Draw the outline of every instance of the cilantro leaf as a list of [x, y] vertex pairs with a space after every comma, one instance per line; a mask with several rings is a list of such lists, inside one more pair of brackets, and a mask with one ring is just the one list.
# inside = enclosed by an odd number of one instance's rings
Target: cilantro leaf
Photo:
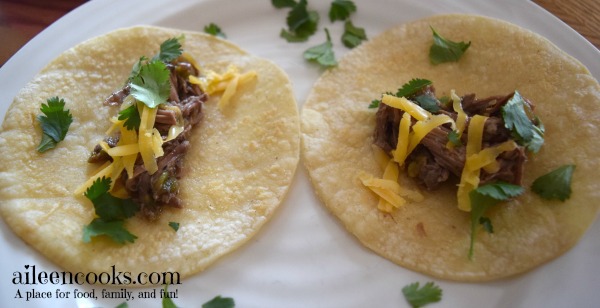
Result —
[[535, 120], [538, 124], [533, 126], [533, 138], [527, 142], [524, 143], [525, 147], [531, 152], [533, 153], [537, 153], [540, 149], [541, 147], [544, 143], [544, 139], [545, 129], [543, 124], [540, 119], [536, 116]]
[[471, 235], [469, 253], [469, 259], [472, 259], [477, 226], [487, 209], [501, 202], [517, 196], [523, 193], [524, 191], [523, 187], [503, 182], [498, 182], [494, 183], [488, 184], [479, 187], [473, 190], [469, 194], [471, 205]]
[[344, 26], [344, 32], [342, 35], [341, 39], [344, 45], [349, 48], [353, 48], [361, 44], [362, 40], [367, 40], [367, 37], [364, 28], [355, 27], [351, 21], [347, 19]]
[[153, 108], [166, 101], [170, 94], [170, 84], [169, 71], [166, 66], [162, 61], [155, 60], [141, 66], [139, 73], [131, 81], [131, 95], [151, 108]]
[[414, 98], [418, 105], [424, 109], [432, 113], [436, 113], [439, 111], [440, 107], [437, 102], [437, 100], [433, 97], [429, 95], [422, 94]]
[[113, 240], [118, 243], [123, 244], [127, 241], [134, 242], [137, 237], [127, 231], [124, 227], [124, 220], [133, 216], [139, 209], [137, 205], [130, 199], [123, 199], [117, 198], [109, 194], [111, 179], [103, 177], [100, 179], [96, 179], [90, 187], [86, 191], [84, 195], [93, 203], [97, 217], [88, 225], [84, 227], [83, 241], [87, 243], [93, 237], [101, 235], [107, 235]]
[[429, 57], [432, 64], [436, 65], [441, 63], [450, 62], [457, 62], [461, 58], [464, 53], [470, 46], [471, 42], [466, 43], [464, 42], [454, 42], [446, 39], [441, 36], [437, 33], [433, 27], [431, 27], [433, 34], [433, 43], [430, 48]]
[[349, 17], [351, 13], [356, 12], [357, 8], [353, 1], [347, 0], [334, 0], [331, 4], [329, 12], [329, 17], [331, 22], [338, 20], [345, 20]]
[[319, 64], [327, 68], [330, 67], [336, 66], [337, 64], [333, 50], [333, 47], [328, 30], [326, 28], [325, 30], [327, 37], [327, 41], [321, 44], [310, 48], [305, 51], [304, 54], [305, 59], [312, 61], [316, 61]]
[[180, 224], [181, 223], [175, 222], [170, 222], [168, 223], [171, 228], [176, 232], [178, 231]]
[[428, 304], [440, 301], [443, 293], [441, 289], [436, 285], [432, 282], [428, 282], [421, 288], [419, 288], [419, 282], [415, 282], [404, 287], [402, 290], [405, 298], [408, 302], [413, 308], [420, 307]]
[[177, 307], [170, 297], [168, 295], [168, 285], [165, 285], [164, 291], [165, 295], [165, 296], [162, 300], [162, 307], [165, 308], [177, 308]]
[[128, 83], [136, 76], [138, 75], [144, 62], [148, 60], [148, 58], [144, 56], [143, 56], [138, 59], [138, 60], [133, 66], [129, 76], [127, 82]]
[[546, 174], [541, 176], [534, 181], [531, 187], [532, 191], [539, 195], [545, 199], [556, 199], [564, 201], [570, 197], [571, 193], [571, 185], [572, 175], [576, 165], [564, 165]]
[[182, 42], [185, 36], [181, 35], [181, 36], [168, 39], [161, 43], [159, 52], [151, 61], [159, 60], [163, 62], [168, 63], [178, 58], [183, 52], [182, 47]]
[[431, 80], [417, 78], [413, 78], [413, 79], [406, 83], [399, 89], [395, 95], [395, 96], [400, 97], [405, 97], [407, 98], [415, 94], [421, 90], [426, 86], [432, 84]]
[[116, 308], [128, 308], [128, 306], [127, 302], [124, 302], [115, 307]]
[[124, 221], [119, 220], [117, 221], [106, 221], [100, 218], [96, 218], [88, 225], [84, 227], [83, 238], [83, 243], [89, 243], [93, 237], [104, 235], [110, 237], [110, 239], [120, 244], [124, 244], [127, 242], [133, 243], [137, 237], [129, 232], [124, 227]]
[[235, 303], [233, 299], [234, 298], [224, 298], [219, 295], [209, 301], [203, 304], [201, 308], [231, 308], [235, 307]]
[[282, 29], [280, 36], [284, 38], [289, 42], [296, 42], [305, 41], [316, 32], [319, 20], [319, 16], [317, 12], [312, 10], [308, 10], [306, 0], [300, 0], [292, 9], [288, 14], [286, 21], [288, 26], [288, 30]]
[[129, 107], [120, 111], [119, 114], [118, 120], [125, 120], [124, 125], [128, 130], [134, 130], [138, 128], [139, 128], [141, 121], [140, 115], [137, 106], [134, 104]]
[[42, 104], [40, 110], [44, 115], [38, 116], [38, 121], [40, 122], [42, 130], [42, 139], [37, 149], [38, 152], [42, 153], [56, 146], [58, 142], [62, 141], [66, 136], [66, 134], [73, 120], [69, 110], [70, 109], [64, 110], [65, 102], [62, 98], [54, 97], [47, 99], [47, 104]]
[[272, 5], [276, 8], [293, 7], [297, 4], [294, 0], [271, 0]]
[[526, 104], [519, 92], [515, 91], [513, 96], [501, 109], [506, 128], [508, 129], [518, 136], [522, 141], [527, 142], [533, 139], [534, 135], [534, 125], [526, 114], [525, 107]]
[[226, 34], [222, 31], [220, 27], [214, 23], [211, 22], [210, 24], [205, 26], [204, 28], [204, 32], [211, 35], [223, 38], [226, 38]]
[[375, 108], [378, 108], [381, 103], [381, 100], [372, 100], [370, 105], [367, 107], [371, 109]]

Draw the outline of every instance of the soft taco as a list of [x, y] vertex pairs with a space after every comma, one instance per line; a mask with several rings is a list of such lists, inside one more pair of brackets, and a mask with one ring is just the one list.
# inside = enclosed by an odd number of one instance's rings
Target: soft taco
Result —
[[[439, 278], [463, 281], [485, 281], [522, 273], [557, 257], [575, 245], [596, 218], [600, 202], [599, 185], [592, 171], [600, 167], [596, 154], [600, 144], [596, 136], [600, 133], [600, 85], [584, 66], [541, 36], [507, 22], [480, 16], [454, 14], [435, 16], [393, 27], [347, 54], [335, 69], [325, 72], [312, 89], [302, 110], [302, 149], [306, 166], [316, 193], [326, 206], [360, 242], [382, 256], [404, 267]], [[438, 181], [438, 173], [428, 189], [427, 178], [416, 178], [424, 165], [419, 163], [420, 143], [409, 155], [413, 163], [398, 164], [393, 158], [400, 152], [393, 141], [386, 148], [379, 143], [376, 128], [382, 118], [390, 120], [387, 124], [392, 136], [383, 137], [385, 141], [395, 138], [400, 145], [413, 141], [400, 136], [416, 136], [429, 119], [441, 119], [438, 127], [446, 131], [438, 146], [449, 153], [461, 147], [451, 143], [448, 132], [456, 132], [457, 115], [432, 115], [413, 97], [395, 97], [394, 93], [404, 85], [417, 85], [424, 80], [430, 80], [435, 90], [422, 86], [415, 95], [424, 95], [425, 100], [439, 106], [442, 96], [449, 97], [451, 111], [455, 93], [459, 106], [466, 106], [471, 92], [478, 98], [494, 97], [499, 109], [519, 94], [527, 121], [545, 140], [523, 155], [522, 175], [511, 184], [519, 184], [523, 192], [512, 194], [504, 201], [489, 207], [482, 215], [460, 205], [463, 201], [474, 202], [471, 192], [484, 186], [472, 185], [467, 193], [458, 191], [470, 187], [461, 181], [466, 162], [459, 168], [458, 175], [450, 174], [448, 181]], [[569, 166], [571, 195], [548, 200], [531, 190], [535, 180], [562, 166]], [[456, 44], [460, 42], [470, 47], [457, 62], [433, 64], [428, 55], [433, 42], [433, 29]], [[400, 120], [406, 111], [386, 114], [368, 106], [375, 100], [383, 106], [393, 99], [425, 115], [423, 120], [409, 117], [407, 121]], [[462, 147], [467, 146], [469, 129], [474, 132], [475, 114], [469, 112], [462, 138]], [[506, 191], [493, 188], [478, 195], [484, 199]], [[483, 181], [484, 170], [476, 168], [476, 182]], [[394, 185], [387, 186], [373, 179], [393, 180]], [[487, 167], [503, 163], [495, 156]], [[494, 233], [486, 232], [485, 223], [491, 223]], [[381, 197], [390, 186], [391, 192], [387, 199]], [[488, 219], [473, 223], [472, 216]], [[396, 199], [401, 200], [397, 206], [389, 206]], [[516, 149], [511, 145], [499, 153]], [[506, 137], [514, 137], [514, 132], [509, 131]], [[437, 161], [453, 158], [441, 156]], [[496, 172], [490, 167], [488, 175]], [[380, 163], [383, 151], [384, 162]]]
[[[137, 26], [118, 30], [86, 41], [64, 52], [44, 68], [15, 98], [6, 115], [0, 134], [0, 153], [5, 161], [0, 168], [0, 213], [10, 228], [21, 238], [51, 260], [70, 272], [95, 273], [115, 270], [132, 273], [177, 272], [182, 278], [202, 270], [219, 258], [246, 242], [266, 223], [283, 200], [292, 180], [299, 157], [299, 117], [288, 76], [272, 62], [251, 55], [229, 42], [206, 34], [149, 26]], [[53, 148], [42, 153], [36, 150], [45, 136], [38, 120], [41, 104], [59, 97], [72, 116], [72, 122], [64, 139]], [[143, 88], [134, 90], [140, 82], [159, 89], [158, 81], [151, 76], [157, 71], [167, 71], [166, 100], [161, 101]], [[121, 228], [111, 238], [104, 222], [116, 222]], [[142, 104], [139, 97], [149, 96], [157, 106]], [[184, 47], [182, 51], [169, 54], [178, 43]], [[109, 207], [100, 210], [93, 198]]]

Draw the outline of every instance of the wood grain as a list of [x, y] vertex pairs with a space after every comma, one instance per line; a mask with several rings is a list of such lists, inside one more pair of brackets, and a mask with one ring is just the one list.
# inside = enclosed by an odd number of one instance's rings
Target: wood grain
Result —
[[571, 27], [578, 32], [594, 45], [596, 48], [600, 49], [600, 0], [534, 0], [532, 1], [556, 16]]
[[0, 37], [3, 41], [0, 45], [0, 65], [3, 65], [8, 59], [37, 34], [64, 15], [86, 2], [85, 0], [0, 0]]

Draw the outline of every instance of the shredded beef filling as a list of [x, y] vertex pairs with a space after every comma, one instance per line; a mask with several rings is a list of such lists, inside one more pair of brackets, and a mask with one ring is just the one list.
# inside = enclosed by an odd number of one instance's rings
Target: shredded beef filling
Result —
[[[170, 71], [171, 91], [166, 105], [175, 106], [181, 110], [184, 122], [184, 130], [174, 139], [163, 143], [164, 156], [157, 158], [158, 171], [150, 175], [144, 167], [142, 160], [139, 156], [135, 164], [133, 177], [129, 179], [125, 171], [118, 180], [125, 188], [133, 200], [140, 205], [142, 215], [149, 220], [154, 220], [158, 218], [164, 206], [181, 207], [181, 201], [179, 197], [179, 180], [183, 174], [182, 166], [184, 157], [189, 149], [190, 145], [188, 140], [192, 127], [201, 121], [202, 114], [202, 105], [207, 100], [207, 96], [197, 85], [191, 84], [188, 80], [189, 75], [198, 75], [198, 71], [188, 62], [174, 62], [166, 65]], [[169, 127], [177, 123], [177, 115], [175, 111], [159, 107], [155, 121], [155, 127], [161, 134], [164, 140], [168, 134]], [[124, 99], [129, 95], [130, 89], [127, 85], [107, 98], [104, 104], [111, 106], [118, 106], [122, 104]], [[112, 159], [98, 144], [93, 150], [87, 162], [93, 163], [101, 163]], [[110, 147], [116, 146], [119, 139], [119, 134], [104, 139]]]
[[[407, 158], [405, 163], [408, 167], [408, 174], [430, 190], [436, 189], [440, 184], [452, 179], [459, 179], [463, 170], [466, 158], [466, 146], [468, 135], [468, 122], [471, 117], [477, 114], [489, 117], [485, 122], [482, 148], [493, 146], [511, 139], [511, 132], [505, 128], [500, 109], [513, 97], [514, 93], [504, 96], [494, 96], [482, 99], [477, 99], [474, 94], [465, 95], [461, 99], [463, 109], [468, 116], [466, 128], [461, 137], [462, 146], [457, 146], [451, 149], [447, 148], [448, 136], [451, 131], [449, 124], [439, 126], [426, 135], [421, 142]], [[404, 111], [380, 103], [376, 116], [376, 125], [374, 133], [374, 143], [390, 155], [392, 150], [396, 148], [399, 130], [399, 124]], [[493, 173], [489, 173], [484, 170], [481, 171], [480, 181], [481, 185], [496, 181], [503, 181], [517, 185], [521, 185], [526, 156], [524, 147], [518, 146], [515, 150], [501, 154], [497, 159], [500, 165], [500, 171]], [[456, 120], [457, 116], [453, 109], [451, 104], [447, 106], [441, 103], [435, 96], [435, 90], [433, 86], [429, 86], [407, 99], [413, 99], [420, 95], [425, 95], [435, 100], [440, 109], [439, 113], [445, 114]], [[533, 109], [531, 102], [525, 100], [529, 105]]]

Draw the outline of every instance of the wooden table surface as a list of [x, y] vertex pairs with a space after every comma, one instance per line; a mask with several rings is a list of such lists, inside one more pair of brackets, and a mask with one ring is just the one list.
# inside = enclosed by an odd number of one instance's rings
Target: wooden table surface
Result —
[[[0, 0], [0, 36], [1, 40], [0, 49], [0, 67], [28, 41], [52, 23], [67, 13], [86, 2], [82, 0]], [[596, 48], [600, 49], [600, 0], [532, 0], [565, 22], [591, 42]]]

